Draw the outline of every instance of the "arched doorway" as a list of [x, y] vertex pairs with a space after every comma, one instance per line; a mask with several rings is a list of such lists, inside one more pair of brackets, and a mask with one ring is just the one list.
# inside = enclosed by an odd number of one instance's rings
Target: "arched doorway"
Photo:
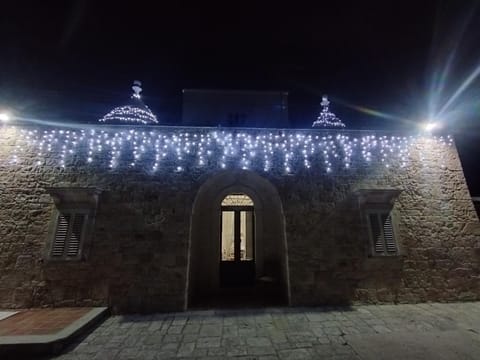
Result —
[[198, 306], [202, 307], [227, 305], [237, 306], [289, 304], [288, 256], [285, 232], [285, 224], [281, 200], [275, 187], [266, 179], [251, 171], [239, 170], [219, 172], [205, 181], [198, 192], [193, 205], [190, 232], [189, 256], [186, 301], [186, 307]]

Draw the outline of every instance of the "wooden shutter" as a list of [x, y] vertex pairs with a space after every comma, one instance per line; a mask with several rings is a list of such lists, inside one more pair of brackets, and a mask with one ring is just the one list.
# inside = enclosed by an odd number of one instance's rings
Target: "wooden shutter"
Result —
[[369, 220], [372, 237], [374, 253], [377, 254], [383, 254], [384, 252], [384, 242], [382, 237], [382, 233], [378, 218], [378, 214], [374, 213], [370, 214], [369, 215]]
[[381, 217], [383, 228], [383, 233], [385, 241], [386, 249], [387, 253], [392, 254], [396, 253], [397, 252], [397, 248], [394, 236], [391, 216], [385, 213], [381, 215]]
[[67, 252], [67, 257], [74, 257], [78, 256], [80, 250], [80, 246], [82, 238], [83, 229], [86, 217], [86, 214], [80, 214], [76, 213], [74, 217], [70, 234], [68, 241]]
[[52, 248], [52, 254], [51, 252], [52, 257], [59, 257], [63, 256], [67, 240], [70, 222], [71, 216], [70, 214], [59, 214], [57, 222], [54, 240]]

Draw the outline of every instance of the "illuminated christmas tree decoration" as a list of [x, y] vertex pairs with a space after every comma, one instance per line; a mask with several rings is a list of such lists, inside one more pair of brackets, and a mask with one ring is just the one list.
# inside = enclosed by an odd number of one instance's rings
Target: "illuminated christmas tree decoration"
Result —
[[322, 109], [316, 121], [315, 120], [311, 127], [330, 128], [345, 128], [345, 125], [334, 113], [330, 112], [329, 107], [330, 102], [329, 101], [327, 95], [323, 95], [321, 105]]
[[99, 122], [110, 123], [134, 123], [146, 125], [158, 123], [156, 116], [151, 111], [143, 102], [140, 94], [142, 90], [140, 81], [135, 80], [132, 89], [134, 91], [130, 99], [130, 103], [124, 106], [117, 107], [115, 108], [100, 119]]

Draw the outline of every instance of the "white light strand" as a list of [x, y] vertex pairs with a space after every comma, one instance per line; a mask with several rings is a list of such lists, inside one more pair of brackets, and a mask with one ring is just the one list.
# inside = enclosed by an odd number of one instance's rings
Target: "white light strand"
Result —
[[[366, 135], [359, 137], [343, 134], [320, 134], [316, 131], [306, 132], [275, 130], [229, 131], [185, 129], [142, 130], [132, 129], [62, 129], [28, 130], [20, 128], [20, 137], [11, 156], [11, 163], [20, 164], [23, 158], [33, 158], [21, 155], [34, 152], [33, 165], [39, 166], [54, 162], [60, 167], [74, 166], [85, 164], [95, 166], [103, 166], [111, 169], [134, 168], [145, 169], [154, 173], [161, 170], [179, 172], [207, 167], [224, 169], [228, 168], [251, 169], [261, 171], [289, 174], [304, 170], [321, 169], [326, 173], [350, 169], [367, 164], [379, 164], [387, 168], [393, 167], [404, 168], [411, 160], [410, 148], [421, 138], [416, 136], [405, 137], [380, 135]], [[427, 139], [448, 147], [454, 139], [447, 137], [432, 137]], [[420, 161], [425, 161], [422, 154]]]
[[329, 107], [330, 101], [329, 103], [328, 96], [324, 95], [321, 103], [322, 109], [316, 121], [315, 120], [311, 127], [330, 128], [345, 128], [345, 125], [334, 113], [330, 112]]
[[157, 118], [146, 105], [144, 109], [135, 106], [128, 105], [124, 106], [118, 107], [108, 113], [98, 121], [103, 122], [112, 122], [119, 121], [123, 123], [140, 123], [145, 125], [153, 123], [158, 123]]
[[145, 125], [158, 123], [156, 116], [152, 112], [147, 105], [145, 105], [141, 99], [141, 95], [140, 94], [142, 90], [140, 81], [135, 80], [132, 87], [133, 93], [130, 98], [131, 100], [131, 104], [123, 106], [117, 107], [112, 110], [100, 119], [99, 122], [106, 123], [114, 123], [118, 122], [123, 123], [143, 124]]

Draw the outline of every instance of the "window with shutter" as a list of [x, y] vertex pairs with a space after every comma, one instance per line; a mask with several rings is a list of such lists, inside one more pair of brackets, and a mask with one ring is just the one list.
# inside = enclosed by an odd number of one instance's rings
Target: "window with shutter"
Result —
[[83, 239], [85, 225], [87, 218], [87, 214], [71, 212], [70, 213], [60, 212], [57, 218], [55, 233], [51, 250], [51, 257], [57, 259], [70, 259], [79, 258], [81, 251], [81, 247]]
[[52, 249], [52, 254], [51, 252], [52, 257], [62, 257], [64, 253], [65, 246], [67, 241], [69, 227], [70, 219], [70, 214], [59, 214], [58, 217], [56, 230], [53, 244]]
[[395, 237], [393, 224], [390, 212], [370, 210], [368, 213], [368, 219], [369, 231], [372, 244], [372, 251], [373, 255], [385, 256], [386, 255], [397, 255], [398, 249]]
[[91, 249], [92, 237], [98, 202], [102, 190], [91, 187], [53, 187], [45, 189], [50, 194], [55, 205], [55, 210], [52, 214], [46, 245], [43, 252], [45, 260], [66, 261], [70, 261], [87, 260]]
[[396, 254], [397, 250], [397, 247], [394, 236], [391, 215], [389, 214], [382, 214], [381, 216], [383, 227], [383, 234], [385, 242], [386, 250], [387, 254]]
[[379, 223], [378, 220], [378, 215], [374, 213], [375, 214], [369, 214], [369, 219], [372, 238], [373, 241], [374, 251], [377, 254], [383, 254], [384, 252], [384, 242], [382, 236], [381, 228]]

